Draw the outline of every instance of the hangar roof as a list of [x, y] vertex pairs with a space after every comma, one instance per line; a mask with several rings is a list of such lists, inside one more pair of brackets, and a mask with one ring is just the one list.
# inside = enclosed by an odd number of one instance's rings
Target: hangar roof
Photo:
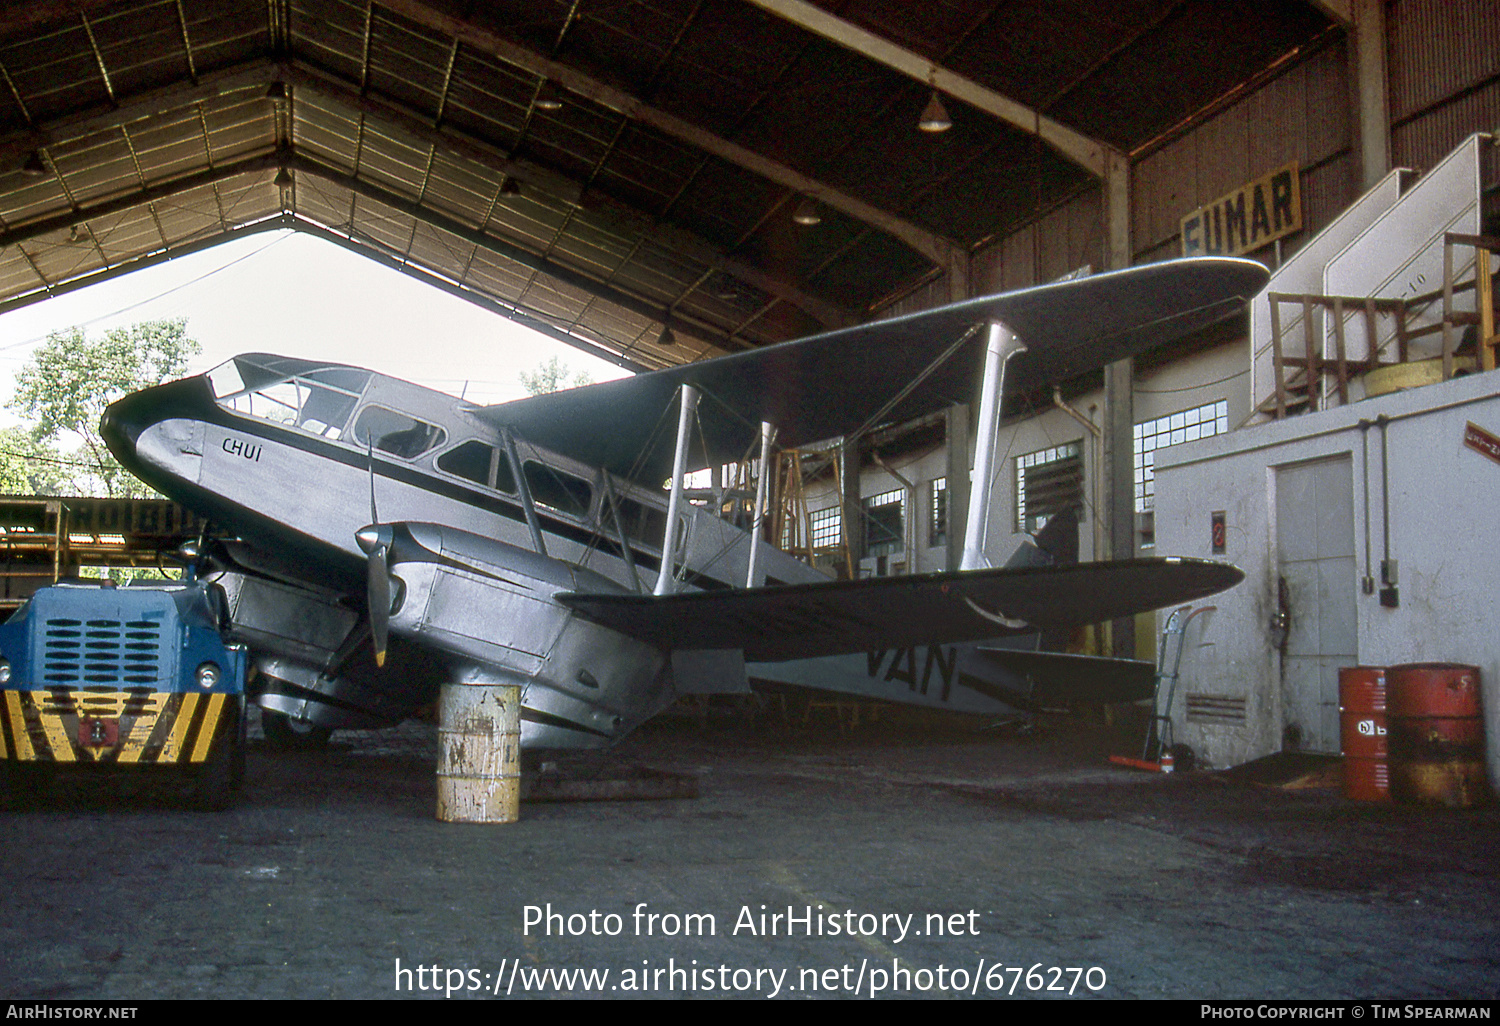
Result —
[[[1096, 180], [1103, 154], [1137, 152], [1331, 30], [1324, 0], [940, 0], [490, 0], [50, 0], [0, 7], [0, 311], [249, 233], [291, 227], [318, 234], [629, 366], [657, 368], [855, 323], [988, 241]], [[953, 123], [946, 132], [919, 132], [917, 122], [936, 93]]]

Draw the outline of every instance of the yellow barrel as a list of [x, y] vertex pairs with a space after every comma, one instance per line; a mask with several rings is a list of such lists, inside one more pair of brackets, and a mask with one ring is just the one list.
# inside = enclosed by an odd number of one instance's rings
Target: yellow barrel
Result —
[[521, 687], [513, 685], [444, 684], [441, 690], [437, 779], [437, 819], [447, 822], [472, 823], [508, 823], [518, 821], [520, 798], [520, 727]]

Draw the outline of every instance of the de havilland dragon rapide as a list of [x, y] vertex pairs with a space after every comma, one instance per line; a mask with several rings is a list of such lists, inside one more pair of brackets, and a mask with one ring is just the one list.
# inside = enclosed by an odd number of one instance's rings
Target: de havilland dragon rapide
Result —
[[[1119, 618], [1213, 594], [1242, 579], [1237, 568], [1208, 560], [1165, 558], [1079, 563], [1056, 559], [1056, 547], [1024, 543], [1005, 568], [987, 565], [985, 535], [1002, 387], [1035, 389], [1143, 352], [1233, 314], [1266, 283], [1266, 269], [1250, 260], [1208, 258], [1154, 264], [982, 298], [615, 381], [485, 407], [359, 367], [263, 354], [241, 355], [208, 372], [127, 395], [107, 409], [101, 430], [121, 463], [157, 491], [209, 518], [229, 541], [201, 546], [199, 567], [224, 585], [236, 636], [251, 648], [268, 731], [321, 733], [394, 724], [434, 700], [443, 684], [512, 684], [521, 686], [521, 743], [528, 748], [591, 748], [615, 741], [684, 694], [747, 693], [750, 679], [780, 680], [959, 710], [1007, 711], [1037, 698], [1026, 677], [1003, 669], [1000, 639]], [[688, 472], [757, 456], [768, 467], [772, 443], [793, 448], [915, 418], [978, 397], [978, 431], [962, 567], [946, 572], [837, 582], [764, 539], [765, 490], [738, 523], [684, 494]], [[910, 672], [880, 679], [874, 654], [904, 651]], [[1029, 652], [1028, 675], [1045, 683], [1047, 656]]]

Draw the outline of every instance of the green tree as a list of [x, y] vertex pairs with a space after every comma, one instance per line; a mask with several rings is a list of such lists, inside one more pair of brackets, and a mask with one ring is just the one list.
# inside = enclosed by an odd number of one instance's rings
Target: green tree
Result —
[[23, 426], [13, 426], [0, 430], [0, 493], [19, 495], [65, 495], [75, 491], [74, 480], [78, 467], [54, 447], [37, 440], [32, 432]]
[[568, 388], [579, 387], [593, 383], [592, 377], [585, 371], [581, 371], [574, 375], [570, 367], [555, 355], [548, 360], [539, 364], [533, 372], [521, 371], [519, 375], [522, 384], [530, 396], [534, 396], [553, 392]]
[[125, 394], [183, 374], [188, 360], [199, 352], [199, 343], [187, 337], [185, 319], [144, 322], [127, 328], [111, 329], [98, 338], [89, 338], [82, 327], [51, 333], [17, 375], [17, 388], [9, 407], [35, 423], [35, 438], [44, 444], [70, 432], [84, 440], [77, 460], [87, 465], [86, 489], [120, 497], [147, 494], [143, 485], [124, 472], [108, 451], [99, 433], [99, 421], [106, 405]]

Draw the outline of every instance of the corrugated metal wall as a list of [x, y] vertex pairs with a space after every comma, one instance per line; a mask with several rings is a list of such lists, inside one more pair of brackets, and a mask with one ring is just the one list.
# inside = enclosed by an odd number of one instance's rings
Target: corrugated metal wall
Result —
[[1133, 171], [1133, 243], [1138, 263], [1180, 255], [1180, 219], [1189, 212], [1291, 161], [1301, 164], [1305, 226], [1302, 236], [1285, 241], [1288, 248], [1330, 220], [1353, 197], [1352, 128], [1346, 50], [1341, 40], [1320, 50], [1224, 111], [1136, 161]]
[[1500, 0], [1401, 0], [1388, 6], [1390, 112], [1393, 123], [1401, 124], [1424, 110], [1445, 105], [1447, 100], [1487, 81], [1492, 83], [1500, 69]]
[[[942, 275], [877, 312], [877, 318], [886, 319], [941, 306], [951, 301], [947, 275]], [[979, 294], [986, 290], [975, 287], [974, 293]]]
[[[1500, 130], [1500, 0], [1402, 0], [1388, 7], [1390, 110], [1392, 122], [1392, 160], [1398, 165], [1423, 170], [1432, 167], [1472, 132]], [[1485, 156], [1484, 181], [1491, 186], [1500, 180], [1500, 153], [1491, 147]]]
[[976, 291], [994, 292], [1023, 288], [1036, 283], [1054, 280], [1085, 265], [1096, 271], [1104, 270], [1106, 252], [1103, 223], [1101, 192], [1091, 189], [1047, 212], [1028, 225], [997, 243], [975, 254], [972, 264], [972, 275]]
[[[1132, 243], [1137, 264], [1180, 255], [1180, 220], [1187, 212], [1295, 159], [1301, 165], [1305, 221], [1313, 231], [1330, 221], [1354, 197], [1359, 173], [1354, 155], [1346, 50], [1342, 40], [1335, 40], [1237, 103], [1135, 161], [1132, 171]], [[974, 255], [973, 276], [976, 291], [1019, 288], [1056, 278], [1084, 264], [1103, 269], [1105, 252], [1101, 194], [1092, 190]], [[1295, 248], [1297, 237], [1284, 244]]]
[[[1132, 245], [1137, 264], [1180, 255], [1180, 221], [1187, 213], [1290, 161], [1300, 163], [1305, 230], [1282, 243], [1286, 255], [1330, 222], [1359, 194], [1361, 174], [1355, 140], [1348, 47], [1337, 37], [1239, 101], [1134, 161], [1132, 172]], [[1396, 0], [1387, 5], [1388, 57], [1393, 164], [1422, 170], [1431, 167], [1474, 131], [1500, 130], [1500, 0]], [[1057, 278], [1084, 264], [1103, 269], [1105, 252], [1101, 193], [1096, 190], [1078, 196], [974, 254], [970, 277], [972, 294], [1020, 288]], [[940, 279], [900, 301], [882, 315], [926, 308], [949, 300], [946, 282]], [[1488, 186], [1500, 183], [1500, 147], [1488, 149], [1484, 174]], [[1269, 249], [1248, 255], [1270, 262]]]

